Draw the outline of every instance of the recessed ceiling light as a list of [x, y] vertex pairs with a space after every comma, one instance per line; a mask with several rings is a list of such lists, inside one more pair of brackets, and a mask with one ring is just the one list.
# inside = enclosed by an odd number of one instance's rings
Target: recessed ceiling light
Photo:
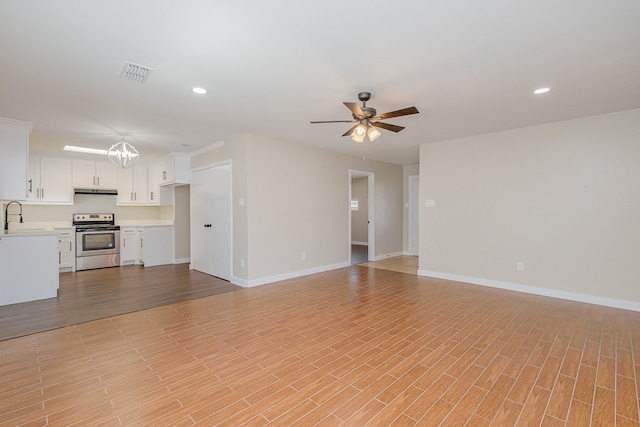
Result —
[[532, 93], [537, 94], [542, 94], [546, 93], [550, 91], [550, 88], [546, 87], [544, 87], [542, 88], [537, 89]]
[[205, 89], [200, 87], [194, 87], [191, 89], [193, 93], [198, 94], [205, 94], [209, 92]]

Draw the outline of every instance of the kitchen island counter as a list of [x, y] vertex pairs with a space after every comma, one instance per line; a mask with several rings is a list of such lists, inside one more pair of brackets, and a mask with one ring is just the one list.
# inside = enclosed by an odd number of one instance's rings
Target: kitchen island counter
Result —
[[7, 234], [0, 234], [0, 272], [2, 279], [0, 286], [0, 306], [36, 300], [56, 297], [59, 285], [58, 250], [58, 238], [55, 230], [41, 230], [27, 229], [20, 232], [11, 232]]

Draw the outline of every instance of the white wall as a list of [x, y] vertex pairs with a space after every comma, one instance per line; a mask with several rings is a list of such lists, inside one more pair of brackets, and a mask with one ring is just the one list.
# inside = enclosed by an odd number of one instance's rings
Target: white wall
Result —
[[[253, 285], [348, 264], [350, 247], [349, 224], [350, 213], [349, 194], [350, 169], [374, 173], [376, 190], [376, 243], [376, 255], [402, 252], [402, 166], [387, 163], [371, 161], [256, 135], [244, 135], [231, 141], [226, 141], [223, 148], [192, 158], [192, 169], [228, 159], [232, 159], [233, 223], [233, 276], [244, 284]], [[245, 206], [241, 207], [238, 202], [239, 197], [245, 198]], [[240, 258], [245, 260], [245, 268], [239, 265]], [[304, 251], [305, 259], [300, 258]]]
[[[422, 145], [420, 155], [420, 274], [449, 278], [616, 306], [640, 309], [640, 162], [640, 109]], [[425, 208], [424, 200], [436, 200], [436, 208]], [[525, 272], [516, 271], [516, 262], [524, 262]]]
[[175, 259], [180, 260], [185, 260], [190, 258], [190, 185], [183, 185], [175, 187], [174, 225], [175, 235]]
[[150, 220], [157, 219], [174, 220], [173, 207], [145, 206], [116, 206], [116, 195], [84, 195], [78, 194], [74, 196], [74, 205], [34, 205], [23, 203], [23, 216], [25, 222], [51, 222], [68, 221], [70, 226], [72, 213], [84, 213], [107, 212], [116, 214], [116, 220]]
[[419, 175], [419, 164], [411, 164], [409, 165], [403, 165], [403, 208], [404, 206], [403, 215], [403, 252], [408, 254], [409, 250], [409, 238], [408, 234], [409, 214], [409, 210], [407, 206], [409, 202], [409, 176]]
[[[376, 256], [402, 252], [402, 166], [368, 160], [259, 136], [251, 135], [247, 148], [248, 158], [248, 210], [250, 279], [260, 279], [280, 276], [299, 271], [311, 272], [315, 269], [348, 264], [350, 249], [349, 223], [350, 215], [349, 189], [350, 169], [375, 173], [375, 211], [376, 231], [375, 240]], [[306, 260], [300, 259], [304, 251]]]

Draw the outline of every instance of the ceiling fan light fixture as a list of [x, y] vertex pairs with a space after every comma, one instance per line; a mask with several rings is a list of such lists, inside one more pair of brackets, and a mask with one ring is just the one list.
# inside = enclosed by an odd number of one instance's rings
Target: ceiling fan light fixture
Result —
[[352, 140], [356, 142], [362, 143], [364, 140], [366, 133], [366, 126], [362, 124], [358, 125], [358, 127], [357, 125], [352, 134]]
[[374, 126], [370, 126], [367, 131], [367, 135], [368, 135], [370, 141], [374, 141], [375, 140], [381, 136], [381, 132], [375, 127]]

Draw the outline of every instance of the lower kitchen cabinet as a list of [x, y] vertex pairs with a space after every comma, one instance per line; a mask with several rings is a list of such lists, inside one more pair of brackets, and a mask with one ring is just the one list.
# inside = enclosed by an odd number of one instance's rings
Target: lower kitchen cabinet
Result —
[[174, 226], [123, 226], [120, 230], [120, 253], [121, 265], [125, 265], [138, 264], [147, 267], [174, 263]]
[[136, 263], [139, 264], [143, 265], [144, 263], [144, 228], [140, 227], [141, 228], [137, 228], [136, 234], [137, 238], [136, 242], [137, 246], [137, 259]]
[[174, 226], [145, 226], [139, 228], [140, 250], [140, 262], [149, 267], [158, 265], [173, 264], [174, 260]]
[[75, 261], [76, 261], [75, 246], [75, 230], [72, 228], [67, 228], [63, 229], [57, 229], [58, 239], [58, 248], [59, 272], [72, 272], [76, 270], [76, 266]]
[[137, 264], [139, 260], [139, 244], [138, 231], [137, 227], [121, 227], [120, 232], [120, 265], [126, 265]]

